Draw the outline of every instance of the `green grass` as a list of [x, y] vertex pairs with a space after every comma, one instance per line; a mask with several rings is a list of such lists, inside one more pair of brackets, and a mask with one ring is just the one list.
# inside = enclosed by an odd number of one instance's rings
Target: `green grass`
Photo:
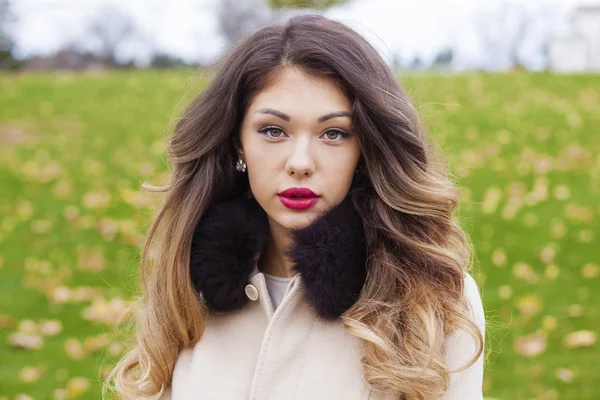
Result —
[[[0, 376], [0, 399], [12, 399], [22, 392], [36, 399], [72, 397], [100, 398], [100, 375], [121, 352], [113, 337], [115, 318], [124, 308], [118, 299], [130, 299], [137, 294], [138, 243], [148, 226], [152, 201], [139, 195], [140, 182], [164, 183], [166, 168], [163, 141], [177, 111], [201, 86], [191, 88], [194, 71], [162, 72], [138, 71], [94, 74], [0, 75]], [[600, 255], [599, 244], [600, 180], [600, 75], [501, 74], [401, 77], [435, 141], [445, 153], [464, 194], [458, 216], [475, 244], [478, 273], [488, 324], [486, 340], [489, 347], [484, 384], [486, 399], [600, 399], [599, 374], [596, 364], [600, 357], [600, 346], [595, 339], [600, 331]], [[25, 349], [10, 343], [28, 332], [44, 341], [38, 349]], [[565, 344], [566, 336], [575, 331], [588, 331], [591, 341], [576, 340], [577, 347]], [[39, 334], [46, 320], [58, 322], [61, 330]]]

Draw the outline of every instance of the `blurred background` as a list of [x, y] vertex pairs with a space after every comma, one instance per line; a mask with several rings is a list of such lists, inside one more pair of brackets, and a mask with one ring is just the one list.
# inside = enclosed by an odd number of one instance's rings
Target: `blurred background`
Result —
[[174, 0], [167, 2], [155, 0], [131, 0], [126, 2], [106, 0], [0, 0], [0, 14], [2, 18], [2, 68], [25, 70], [73, 69], [78, 70], [100, 70], [114, 68], [160, 68], [187, 65], [201, 67], [213, 63], [240, 37], [262, 25], [284, 19], [294, 14], [309, 12], [319, 12], [333, 18], [342, 19], [370, 40], [391, 65], [399, 69], [455, 71], [476, 70], [503, 71], [521, 69], [534, 71], [575, 72], [598, 70], [600, 66], [599, 44], [600, 6], [597, 1], [582, 2], [574, 0], [537, 1], [425, 0], [417, 2], [385, 0], [316, 0], [312, 1], [260, 0]]
[[319, 13], [346, 23], [366, 37], [395, 71], [424, 119], [431, 136], [446, 154], [452, 173], [463, 194], [458, 216], [475, 244], [475, 278], [480, 285], [487, 319], [485, 399], [600, 399], [600, 343], [600, 238], [600, 1], [422, 1], [362, 0], [334, 1], [132, 0], [125, 2], [102, 0], [0, 0], [0, 399], [100, 399], [100, 382], [125, 349], [132, 300], [139, 296], [138, 271], [140, 245], [160, 199], [141, 192], [140, 183], [165, 184], [168, 179], [164, 141], [185, 104], [210, 80], [210, 69], [235, 41], [259, 27], [301, 13]]

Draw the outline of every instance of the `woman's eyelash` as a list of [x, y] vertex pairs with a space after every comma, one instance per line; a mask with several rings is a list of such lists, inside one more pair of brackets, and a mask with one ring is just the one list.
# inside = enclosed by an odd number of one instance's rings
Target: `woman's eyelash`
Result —
[[267, 134], [267, 136], [272, 137], [268, 135], [267, 132], [273, 130], [277, 130], [282, 132], [284, 131], [280, 128], [275, 126], [266, 126], [258, 130], [258, 132], [263, 134]]
[[[258, 130], [259, 133], [267, 135], [269, 137], [274, 138], [278, 138], [282, 136], [270, 136], [266, 133], [271, 130], [277, 130], [282, 132], [283, 134], [283, 129], [279, 127], [275, 126], [266, 126]], [[328, 132], [334, 132], [339, 133], [340, 137], [345, 138], [349, 137], [351, 135], [350, 134], [340, 129], [334, 128], [330, 128], [325, 131], [324, 134]]]

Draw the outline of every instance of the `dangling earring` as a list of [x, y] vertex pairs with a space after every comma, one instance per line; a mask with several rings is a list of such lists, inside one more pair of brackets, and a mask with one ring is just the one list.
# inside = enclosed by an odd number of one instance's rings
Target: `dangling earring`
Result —
[[245, 172], [247, 168], [247, 164], [240, 158], [239, 158], [236, 164], [236, 170], [241, 172]]

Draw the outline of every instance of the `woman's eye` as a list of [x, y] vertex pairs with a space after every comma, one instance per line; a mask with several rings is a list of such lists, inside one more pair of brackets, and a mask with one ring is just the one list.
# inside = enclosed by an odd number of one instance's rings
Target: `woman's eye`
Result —
[[336, 140], [337, 136], [332, 136], [334, 137], [329, 136], [330, 134], [339, 135], [343, 138], [346, 138], [350, 136], [351, 135], [341, 130], [335, 129], [331, 129], [324, 133], [328, 136], [328, 139], [335, 140]]
[[[265, 134], [270, 137], [277, 138], [281, 137], [281, 135], [283, 132], [280, 128], [272, 127], [267, 127], [260, 129], [258, 132]], [[280, 134], [271, 135], [267, 133], [270, 132], [277, 132]]]
[[[338, 129], [328, 129], [324, 134], [328, 140], [336, 141], [346, 138], [350, 136], [350, 134], [342, 130]], [[268, 126], [262, 128], [258, 130], [259, 133], [267, 135], [267, 137], [272, 138], [281, 138], [284, 134], [283, 130], [280, 128], [272, 126]]]

